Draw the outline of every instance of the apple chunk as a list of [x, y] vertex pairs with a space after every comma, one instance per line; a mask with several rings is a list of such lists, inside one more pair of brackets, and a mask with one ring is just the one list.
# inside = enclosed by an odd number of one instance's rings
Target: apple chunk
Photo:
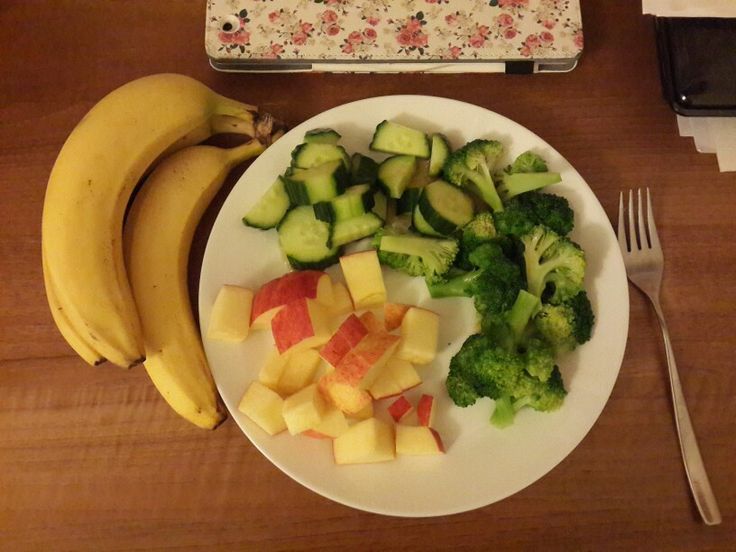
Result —
[[336, 370], [320, 378], [318, 384], [320, 390], [329, 402], [347, 414], [356, 416], [372, 406], [372, 398], [367, 392], [356, 387], [345, 380]]
[[353, 303], [347, 288], [342, 282], [334, 282], [332, 290], [333, 292], [332, 303], [330, 306], [331, 313], [336, 316], [349, 313], [354, 310]]
[[311, 384], [283, 401], [282, 413], [287, 428], [290, 434], [295, 435], [309, 429], [312, 429], [322, 422], [324, 416], [328, 408], [328, 406], [318, 389], [316, 384]]
[[441, 437], [437, 431], [427, 426], [412, 426], [400, 424], [396, 426], [396, 453], [399, 455], [428, 455], [441, 454], [445, 452]]
[[393, 460], [395, 456], [395, 444], [394, 431], [391, 425], [376, 418], [369, 418], [351, 426], [345, 433], [333, 440], [333, 451], [336, 464], [372, 463]]
[[315, 438], [334, 438], [338, 437], [344, 433], [350, 428], [344, 413], [339, 409], [333, 405], [329, 405], [323, 416], [321, 422], [314, 427], [303, 432], [304, 435]]
[[409, 305], [394, 303], [384, 303], [384, 322], [386, 331], [391, 331], [400, 327], [405, 314], [410, 307]]
[[361, 321], [370, 332], [379, 332], [384, 330], [384, 324], [379, 319], [374, 312], [369, 310], [362, 313], [359, 317]]
[[248, 387], [239, 404], [239, 411], [247, 416], [260, 427], [270, 435], [274, 435], [286, 429], [286, 424], [282, 412], [284, 400], [274, 391], [257, 381], [255, 381]]
[[320, 355], [333, 366], [337, 366], [344, 356], [353, 348], [368, 334], [368, 330], [361, 320], [355, 315], [351, 313], [343, 322], [329, 340], [320, 351]]
[[258, 379], [261, 383], [273, 390], [278, 392], [278, 384], [288, 360], [289, 356], [288, 354], [283, 355], [279, 354], [278, 350], [274, 349], [270, 352], [265, 364], [260, 368]]
[[355, 310], [380, 305], [386, 301], [386, 290], [380, 264], [375, 250], [367, 250], [340, 257], [340, 263], [346, 283], [354, 304]]
[[302, 351], [298, 351], [290, 355], [288, 360], [278, 381], [277, 390], [282, 396], [287, 396], [295, 393], [313, 382], [319, 366], [321, 359], [318, 352], [312, 349], [307, 349]]
[[407, 361], [392, 357], [387, 361], [385, 366], [381, 373], [369, 389], [371, 395], [375, 400], [397, 395], [420, 384], [421, 378], [411, 363]]
[[439, 317], [435, 312], [422, 308], [412, 307], [407, 310], [401, 324], [401, 331], [402, 341], [396, 352], [396, 357], [418, 364], [426, 364], [432, 361], [436, 356], [439, 328]]
[[251, 314], [251, 329], [264, 329], [268, 327], [274, 317], [284, 306], [293, 301], [304, 298], [316, 300], [326, 307], [331, 305], [333, 301], [332, 284], [330, 277], [322, 271], [307, 270], [303, 271], [290, 272], [263, 285], [254, 296]]
[[417, 415], [420, 426], [432, 426], [433, 422], [435, 401], [433, 395], [423, 394], [420, 398], [417, 404]]
[[394, 421], [398, 422], [412, 411], [413, 407], [406, 397], [402, 395], [391, 404], [388, 408], [388, 412], [394, 420]]
[[329, 319], [327, 311], [321, 304], [313, 300], [303, 298], [290, 302], [275, 315], [271, 323], [272, 332], [277, 349], [282, 354], [288, 351], [294, 351], [317, 347], [327, 342], [330, 338]]
[[212, 308], [207, 335], [209, 339], [234, 342], [243, 341], [248, 335], [250, 327], [250, 321], [253, 296], [253, 292], [249, 289], [233, 285], [223, 285], [218, 293]]
[[368, 389], [375, 381], [398, 345], [400, 337], [384, 332], [368, 333], [353, 349], [351, 349], [336, 366], [336, 371], [344, 377], [347, 382], [362, 389]]

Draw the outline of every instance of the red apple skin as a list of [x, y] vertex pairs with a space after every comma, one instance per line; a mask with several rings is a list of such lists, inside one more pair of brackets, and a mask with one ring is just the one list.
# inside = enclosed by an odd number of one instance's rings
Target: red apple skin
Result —
[[384, 322], [386, 331], [391, 331], [400, 327], [405, 314], [410, 307], [410, 305], [395, 303], [384, 303]]
[[372, 403], [372, 398], [367, 392], [359, 389], [349, 384], [336, 370], [320, 378], [318, 383], [318, 387], [323, 396], [326, 400], [345, 413], [349, 415], [358, 413]]
[[271, 323], [274, 340], [278, 351], [282, 354], [298, 343], [305, 339], [314, 335], [314, 328], [310, 317], [307, 299], [303, 298], [289, 303], [275, 315]]
[[352, 349], [368, 334], [368, 330], [361, 320], [355, 315], [351, 314], [345, 320], [329, 340], [320, 351], [321, 357], [333, 366], [337, 366], [344, 356]]
[[360, 315], [359, 319], [370, 332], [377, 332], [382, 331], [385, 329], [376, 316], [372, 311], [367, 311]]
[[384, 357], [388, 351], [393, 351], [400, 340], [398, 336], [383, 332], [381, 333], [370, 333], [361, 340], [359, 344], [346, 354], [336, 367], [336, 371], [353, 386], [370, 386], [363, 380], [370, 370]]
[[432, 395], [423, 394], [420, 398], [417, 404], [417, 415], [420, 425], [426, 426], [430, 426], [432, 421], [432, 415], [434, 404], [434, 399]]
[[251, 314], [251, 324], [263, 314], [272, 309], [280, 307], [300, 298], [316, 299], [318, 284], [321, 277], [326, 276], [323, 271], [305, 270], [307, 271], [290, 272], [263, 285], [254, 296]]
[[412, 410], [413, 408], [411, 404], [404, 395], [402, 395], [397, 399], [389, 406], [387, 410], [394, 420], [396, 422], [398, 422]]
[[437, 444], [437, 446], [440, 451], [440, 452], [445, 453], [445, 448], [442, 440], [441, 437], [437, 431], [431, 428], [428, 428], [429, 430], [432, 434]]

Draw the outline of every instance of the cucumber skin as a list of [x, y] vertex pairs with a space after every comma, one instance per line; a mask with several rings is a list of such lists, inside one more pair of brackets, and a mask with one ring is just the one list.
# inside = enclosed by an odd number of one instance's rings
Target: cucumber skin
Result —
[[[451, 152], [449, 141], [442, 133], [437, 133], [432, 135], [430, 139], [431, 147], [429, 173], [430, 176], [436, 176], [440, 174], [446, 160], [449, 156]], [[438, 140], [440, 144], [439, 151], [435, 146], [435, 140]]]
[[415, 230], [419, 233], [427, 236], [438, 237], [445, 237], [444, 235], [440, 234], [430, 226], [424, 219], [418, 207], [416, 205], [412, 214], [412, 225]]
[[[412, 155], [412, 156], [426, 159], [430, 157], [431, 153], [431, 144], [428, 136], [420, 131], [388, 120], [384, 120], [376, 126], [369, 148], [374, 151], [381, 151], [379, 152], [401, 155]], [[411, 150], [400, 148], [387, 148], [381, 145], [381, 134], [385, 133], [387, 126], [394, 126], [399, 127], [398, 131], [403, 131], [408, 130], [418, 134], [423, 134], [424, 140], [424, 146], [421, 151]]]
[[425, 193], [421, 193], [416, 203], [416, 207], [419, 211], [429, 227], [433, 229], [438, 235], [448, 236], [457, 230], [458, 226], [443, 217], [433, 209]]
[[[396, 155], [386, 159], [379, 165], [377, 179], [378, 183], [385, 193], [386, 196], [393, 199], [399, 199], [411, 180], [416, 169], [416, 157], [408, 155]], [[399, 184], [399, 189], [395, 190], [392, 189], [393, 183], [387, 183], [384, 179], [386, 175], [382, 174], [382, 170], [393, 169], [393, 165], [400, 165], [404, 163], [412, 166], [411, 173], [405, 177], [405, 182]]]
[[321, 260], [320, 261], [308, 262], [298, 260], [289, 255], [286, 256], [290, 266], [296, 270], [307, 270], [311, 269], [315, 270], [319, 270], [327, 268], [339, 262], [339, 258], [342, 253], [338, 247], [338, 251], [334, 255]]

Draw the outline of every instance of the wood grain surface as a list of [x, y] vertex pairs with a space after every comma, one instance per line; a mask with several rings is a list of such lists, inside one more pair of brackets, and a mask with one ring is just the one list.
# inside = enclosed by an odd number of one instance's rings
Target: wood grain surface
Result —
[[[144, 549], [347, 550], [415, 549], [676, 550], [733, 549], [736, 544], [736, 481], [734, 477], [736, 404], [735, 338], [736, 274], [736, 173], [719, 173], [714, 155], [697, 154], [691, 139], [678, 137], [675, 116], [661, 96], [652, 23], [635, 1], [583, 1], [586, 48], [579, 67], [568, 74], [525, 76], [489, 75], [251, 75], [218, 73], [209, 68], [203, 45], [205, 1], [3, 0], [0, 4], [0, 422], [0, 550], [140, 550]], [[253, 447], [231, 420], [212, 433], [199, 430], [176, 416], [160, 398], [142, 369], [90, 368], [72, 353], [51, 321], [43, 291], [40, 256], [40, 218], [47, 177], [63, 141], [87, 110], [108, 91], [136, 77], [168, 70], [195, 76], [222, 94], [259, 105], [292, 126], [328, 108], [365, 97], [397, 93], [431, 94], [472, 102], [509, 117], [543, 137], [579, 170], [613, 220], [620, 189], [647, 185], [652, 189], [666, 260], [663, 301], [694, 426], [723, 515], [722, 526], [708, 528], [701, 523], [690, 498], [673, 423], [664, 354], [655, 317], [642, 295], [632, 288], [629, 339], [619, 379], [601, 417], [580, 446], [544, 478], [506, 500], [472, 512], [433, 519], [401, 519], [360, 512], [322, 498], [280, 472]], [[207, 235], [227, 188], [211, 207], [199, 229], [192, 254], [191, 287], [195, 290]]]

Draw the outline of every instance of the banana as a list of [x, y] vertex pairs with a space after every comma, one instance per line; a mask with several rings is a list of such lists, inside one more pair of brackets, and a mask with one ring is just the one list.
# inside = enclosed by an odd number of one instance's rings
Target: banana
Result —
[[42, 221], [42, 249], [46, 267], [46, 283], [54, 290], [48, 294], [54, 317], [68, 342], [86, 361], [99, 356], [125, 368], [143, 361], [144, 349], [140, 320], [133, 300], [124, 265], [121, 243], [123, 220], [129, 199], [136, 185], [152, 164], [168, 154], [206, 139], [215, 132], [232, 132], [257, 134], [256, 107], [220, 96], [194, 79], [178, 74], [157, 74], [135, 80], [111, 92], [96, 104], [76, 126], [61, 149], [50, 175], [45, 198]]
[[164, 159], [147, 178], [132, 204], [124, 229], [124, 244], [125, 260], [134, 297], [141, 318], [146, 359], [143, 364], [152, 381], [163, 397], [176, 412], [199, 427], [213, 429], [225, 418], [201, 343], [201, 338], [192, 313], [189, 295], [187, 266], [192, 239], [198, 223], [211, 200], [235, 165], [260, 153], [265, 148], [257, 140], [230, 149], [223, 149], [212, 146], [193, 146], [179, 151]]

